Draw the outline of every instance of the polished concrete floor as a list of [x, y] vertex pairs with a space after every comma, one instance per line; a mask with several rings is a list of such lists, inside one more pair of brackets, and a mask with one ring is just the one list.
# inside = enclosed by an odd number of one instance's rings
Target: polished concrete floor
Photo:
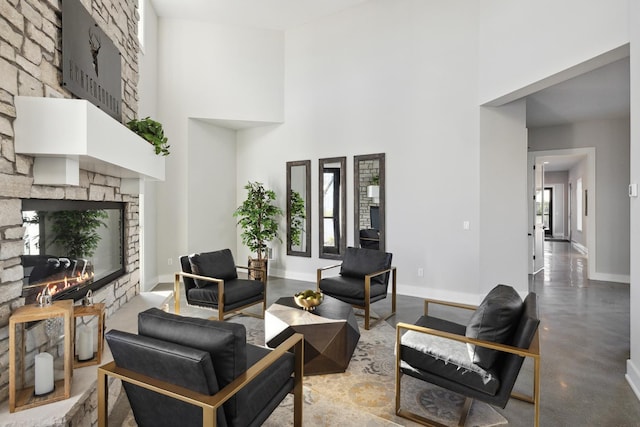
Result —
[[[587, 259], [565, 242], [545, 242], [545, 270], [530, 278], [530, 291], [537, 292], [541, 322], [541, 426], [640, 426], [640, 402], [624, 378], [629, 351], [629, 285], [587, 280]], [[508, 421], [511, 426], [533, 426], [533, 405], [512, 399], [504, 409], [496, 408]], [[397, 315], [387, 321], [394, 326], [398, 322], [413, 322], [423, 313], [422, 299], [399, 295]], [[315, 285], [309, 283], [270, 277], [268, 300], [269, 305], [278, 298]], [[526, 361], [516, 387], [519, 391], [531, 393], [532, 364]], [[444, 316], [455, 321], [464, 321], [461, 314], [443, 309], [430, 314]], [[380, 312], [386, 312], [388, 299], [375, 304], [374, 308], [380, 304]], [[166, 283], [157, 288], [170, 288]]]

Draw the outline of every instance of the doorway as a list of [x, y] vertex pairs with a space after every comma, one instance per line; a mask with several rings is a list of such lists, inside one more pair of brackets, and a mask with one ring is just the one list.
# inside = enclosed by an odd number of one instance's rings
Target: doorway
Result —
[[545, 238], [549, 238], [553, 237], [553, 187], [545, 187], [543, 192], [542, 201], [542, 218], [544, 230], [544, 234]]
[[[594, 147], [581, 148], [550, 150], [529, 152], [530, 162], [537, 164], [544, 164], [545, 171], [554, 169], [554, 165], [557, 170], [571, 170], [572, 165], [586, 158], [586, 166], [582, 180], [584, 188], [589, 188], [589, 204], [594, 207], [596, 202], [595, 171], [596, 153]], [[588, 278], [594, 278], [596, 262], [596, 209], [589, 209], [589, 215], [583, 218], [586, 231], [586, 239], [583, 244], [575, 241], [575, 236], [569, 238], [573, 246], [589, 255], [588, 270]], [[537, 240], [547, 238], [548, 232], [553, 233], [553, 195], [557, 192], [554, 185], [544, 183], [535, 190], [541, 193], [544, 198], [538, 209], [542, 216], [541, 221], [545, 227], [544, 233], [534, 234], [534, 248], [545, 245]], [[574, 230], [579, 211], [574, 204], [577, 191], [575, 187], [570, 191], [572, 195], [567, 202], [568, 210], [574, 218], [569, 220], [568, 230]], [[545, 216], [546, 212], [550, 213], [548, 223]], [[544, 205], [551, 200], [549, 207]], [[552, 189], [548, 195], [547, 191], [548, 188]], [[534, 268], [533, 273], [540, 271]], [[568, 182], [567, 189], [572, 185]]]

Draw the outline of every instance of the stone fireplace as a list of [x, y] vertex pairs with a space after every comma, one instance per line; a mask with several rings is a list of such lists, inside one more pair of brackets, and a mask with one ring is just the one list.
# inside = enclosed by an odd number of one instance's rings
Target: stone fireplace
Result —
[[[8, 399], [9, 365], [8, 324], [12, 311], [26, 303], [23, 294], [25, 271], [22, 260], [25, 246], [22, 208], [25, 200], [81, 201], [119, 203], [122, 207], [122, 268], [117, 277], [109, 277], [107, 283], [94, 291], [94, 301], [107, 304], [107, 317], [140, 292], [140, 245], [139, 196], [132, 188], [132, 177], [118, 165], [115, 169], [104, 165], [118, 163], [117, 159], [94, 159], [60, 156], [55, 152], [52, 160], [45, 155], [20, 149], [18, 122], [26, 117], [17, 106], [17, 100], [34, 98], [69, 100], [72, 96], [61, 83], [61, 1], [8, 0], [3, 2], [0, 26], [0, 79], [3, 83], [0, 89], [0, 405]], [[122, 122], [134, 119], [137, 111], [138, 51], [137, 26], [137, 0], [80, 0], [99, 25], [115, 43], [121, 55], [122, 73]], [[75, 166], [76, 182], [72, 183], [42, 180], [42, 165], [54, 169], [61, 164]], [[65, 415], [69, 425], [93, 425], [95, 412], [89, 395], [87, 403], [79, 405], [75, 413]], [[28, 118], [37, 122], [36, 128], [45, 134], [36, 144], [52, 141], [52, 125], [43, 120], [53, 115], [47, 113], [39, 113]], [[127, 130], [113, 119], [108, 118], [118, 126], [106, 138], [120, 141]], [[116, 152], [125, 163], [132, 152], [128, 150]], [[67, 264], [61, 253], [53, 263]], [[98, 128], [92, 132], [104, 134], [104, 128]], [[76, 260], [76, 270], [80, 261]]]
[[26, 304], [36, 304], [38, 296], [49, 292], [53, 300], [62, 299], [72, 299], [76, 301], [84, 297], [89, 290], [96, 292], [101, 288], [124, 274], [124, 231], [128, 224], [124, 216], [125, 204], [116, 202], [99, 202], [60, 200], [41, 200], [30, 199], [22, 201], [24, 253], [21, 258], [24, 273], [22, 294]]

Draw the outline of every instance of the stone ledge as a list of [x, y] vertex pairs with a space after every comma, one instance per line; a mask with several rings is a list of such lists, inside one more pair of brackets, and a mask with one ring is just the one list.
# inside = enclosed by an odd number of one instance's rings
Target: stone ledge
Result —
[[[97, 421], [97, 397], [96, 390], [98, 365], [74, 369], [71, 387], [71, 397], [65, 400], [13, 413], [9, 412], [8, 401], [3, 402], [0, 406], [0, 427], [47, 426], [67, 426], [71, 420], [84, 420], [81, 425], [95, 425]], [[162, 308], [174, 295], [171, 291], [141, 293], [132, 299], [106, 320], [106, 330], [116, 329], [137, 334], [137, 314], [149, 308], [156, 307]], [[109, 410], [111, 410], [120, 391], [120, 385], [118, 381], [110, 384], [109, 403]], [[110, 350], [106, 344], [101, 365], [113, 360]], [[77, 425], [75, 421], [70, 425]]]

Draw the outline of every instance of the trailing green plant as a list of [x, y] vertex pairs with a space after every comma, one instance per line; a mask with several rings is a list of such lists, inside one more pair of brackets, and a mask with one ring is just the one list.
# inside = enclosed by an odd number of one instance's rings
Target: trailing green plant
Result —
[[278, 216], [282, 215], [282, 210], [272, 203], [277, 199], [274, 191], [265, 189], [263, 184], [258, 182], [250, 182], [244, 187], [247, 191], [247, 198], [236, 210], [232, 216], [239, 218], [237, 223], [243, 230], [241, 234], [242, 241], [251, 251], [256, 253], [258, 260], [266, 259], [267, 243], [275, 239], [280, 240], [278, 236]]
[[54, 234], [51, 243], [59, 244], [64, 250], [66, 255], [71, 258], [78, 258], [91, 257], [97, 248], [101, 238], [97, 231], [98, 228], [102, 226], [106, 227], [106, 223], [102, 220], [109, 218], [105, 210], [68, 210], [52, 212], [46, 215], [51, 221], [51, 229]]
[[155, 154], [166, 156], [170, 154], [169, 150], [170, 146], [168, 143], [168, 139], [164, 134], [162, 124], [148, 117], [145, 118], [132, 120], [127, 123], [127, 127], [146, 140], [154, 146]]
[[291, 190], [290, 199], [290, 237], [292, 245], [300, 245], [304, 222], [306, 217], [305, 202], [301, 195], [297, 191]]
[[372, 181], [371, 184], [374, 185], [379, 185], [380, 180], [380, 176], [379, 175], [375, 175], [372, 177]]

